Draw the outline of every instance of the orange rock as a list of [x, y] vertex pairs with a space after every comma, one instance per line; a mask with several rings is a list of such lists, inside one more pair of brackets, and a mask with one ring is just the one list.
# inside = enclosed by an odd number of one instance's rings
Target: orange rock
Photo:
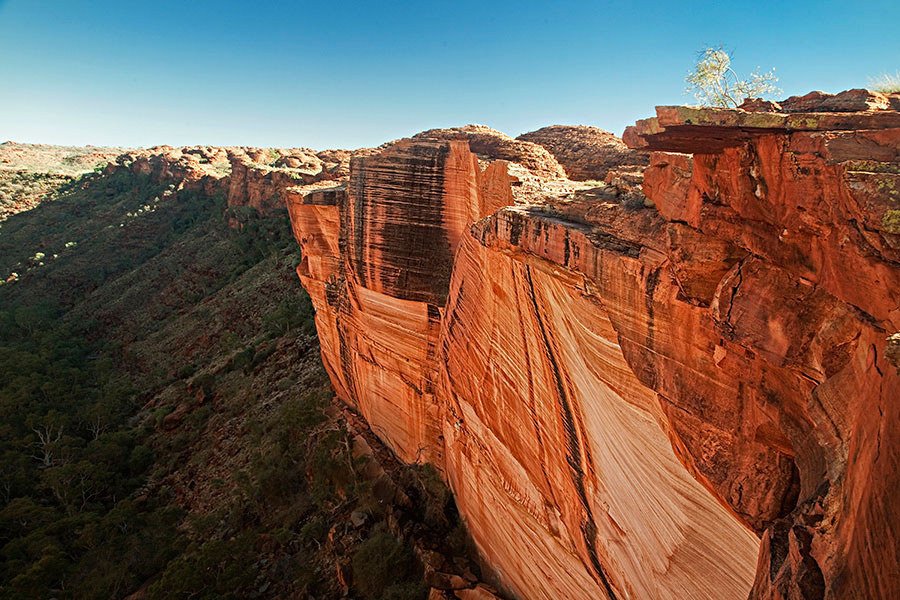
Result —
[[[713, 353], [717, 368], [730, 374], [769, 423], [761, 422], [752, 437], [793, 457], [799, 488], [795, 502], [786, 504], [765, 531], [752, 598], [892, 598], [900, 585], [897, 536], [900, 509], [885, 500], [886, 489], [900, 484], [900, 431], [887, 425], [897, 418], [898, 377], [887, 364], [885, 334], [898, 329], [900, 294], [896, 238], [884, 225], [886, 211], [897, 204], [893, 193], [900, 138], [896, 117], [877, 96], [852, 91], [834, 97], [806, 96], [804, 110], [865, 110], [844, 115], [794, 114], [787, 120], [777, 114], [660, 109], [659, 127], [640, 125], [645, 145], [663, 150], [696, 149], [691, 173], [676, 171], [660, 157], [658, 180], [678, 181], [682, 202], [662, 185], [644, 186], [667, 217], [686, 221], [706, 239], [733, 244], [750, 253], [723, 278], [709, 309], [723, 342]], [[689, 397], [702, 389], [685, 381], [674, 396]], [[788, 111], [802, 104], [796, 98], [781, 104]], [[689, 456], [696, 462], [698, 452], [686, 443]], [[860, 98], [862, 103], [835, 107]], [[760, 423], [747, 413], [743, 420]], [[722, 129], [731, 121], [735, 130]]]
[[[444, 469], [477, 542], [512, 589], [578, 597], [622, 593], [683, 597], [698, 590], [692, 568], [704, 563], [707, 597], [742, 597], [750, 587], [756, 558], [756, 538], [682, 467], [659, 423], [665, 419], [655, 393], [643, 387], [627, 367], [610, 322], [568, 277], [547, 274], [552, 258], [531, 269], [490, 239], [482, 226], [469, 236], [468, 225], [513, 200], [504, 162], [494, 162], [483, 173], [464, 142], [417, 139], [388, 146], [381, 154], [354, 160], [347, 193], [319, 189], [293, 197], [288, 207], [305, 258], [298, 270], [316, 305], [323, 356], [341, 397], [359, 408], [374, 428], [404, 460], [431, 459]], [[640, 255], [640, 245], [559, 225], [532, 232], [525, 218], [518, 236], [552, 244], [536, 252], [569, 260], [573, 269], [608, 249], [612, 262]], [[610, 506], [610, 498], [656, 497], [649, 517]], [[732, 536], [716, 537], [687, 517], [696, 510], [718, 531], [732, 531]], [[583, 398], [604, 389], [604, 405], [583, 405]], [[577, 323], [593, 332], [570, 340], [562, 331], [578, 331]], [[334, 256], [336, 239], [341, 241], [350, 252]], [[562, 349], [552, 348], [548, 336], [558, 336]], [[435, 252], [433, 244], [443, 238], [446, 250]], [[733, 558], [725, 569], [715, 556]], [[649, 260], [661, 261], [665, 255], [655, 251]], [[523, 404], [520, 395], [527, 389], [531, 400]], [[432, 240], [430, 247], [415, 242], [424, 237]], [[313, 269], [314, 259], [330, 268]], [[340, 212], [340, 232], [333, 226]], [[553, 574], [549, 584], [541, 572]]]
[[534, 174], [544, 178], [564, 178], [566, 173], [555, 157], [543, 146], [527, 141], [512, 138], [503, 133], [482, 125], [473, 124], [458, 128], [429, 130], [415, 135], [412, 139], [435, 140], [452, 140], [468, 142], [471, 151], [479, 156], [494, 160], [503, 160], [520, 164]]
[[481, 127], [426, 132], [353, 158], [347, 187], [318, 184], [283, 192], [304, 259], [297, 271], [313, 300], [325, 364], [340, 397], [360, 410], [377, 434], [405, 461], [432, 460], [448, 480], [474, 540], [500, 583], [521, 598], [892, 598], [900, 585], [900, 510], [892, 495], [900, 486], [900, 384], [895, 334], [900, 328], [900, 239], [894, 227], [900, 169], [900, 117], [881, 96], [854, 92], [728, 110], [667, 107], [627, 132], [628, 144], [654, 151], [642, 182], [649, 208], [627, 175], [613, 176], [605, 186], [563, 180], [546, 156]]
[[486, 586], [480, 584], [473, 588], [457, 590], [454, 593], [455, 597], [461, 600], [497, 600], [499, 597]]
[[647, 155], [630, 149], [617, 137], [611, 133], [594, 127], [554, 125], [521, 135], [516, 139], [536, 143], [548, 149], [564, 168], [568, 177], [573, 180], [603, 180], [611, 169], [624, 166], [639, 166], [647, 164]]

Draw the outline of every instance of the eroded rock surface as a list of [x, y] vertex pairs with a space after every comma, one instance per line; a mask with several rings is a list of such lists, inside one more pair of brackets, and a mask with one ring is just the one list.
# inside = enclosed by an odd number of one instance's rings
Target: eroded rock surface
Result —
[[228, 206], [250, 206], [261, 213], [283, 211], [292, 187], [327, 181], [338, 181], [348, 176], [351, 156], [367, 154], [368, 150], [364, 149], [355, 151], [337, 150], [315, 151], [307, 149], [269, 149], [265, 150], [237, 148], [229, 149], [228, 156], [231, 168], [228, 191]]
[[[863, 102], [859, 93], [848, 93], [818, 100], [809, 113], [747, 113], [740, 111], [695, 112], [661, 106], [658, 119], [638, 125], [644, 142], [652, 148], [694, 151], [692, 165], [679, 156], [654, 153], [644, 186], [666, 218], [684, 223], [706, 238], [731, 243], [749, 253], [722, 279], [709, 305], [714, 328], [726, 343], [711, 353], [720, 370], [741, 384], [742, 404], [767, 417], [753, 437], [792, 454], [799, 488], [795, 505], [783, 504], [781, 516], [765, 528], [753, 598], [891, 598], [900, 588], [897, 532], [900, 510], [887, 499], [900, 483], [898, 467], [898, 377], [891, 364], [890, 334], [899, 328], [898, 237], [888, 225], [898, 202], [897, 184], [900, 114], [888, 109], [886, 102]], [[866, 111], [830, 113], [821, 109], [836, 106], [840, 98]], [[681, 397], [702, 396], [698, 385], [682, 387]], [[726, 500], [727, 488], [710, 480]], [[703, 411], [688, 407], [688, 413], [697, 418]], [[737, 354], [742, 364], [728, 366]]]
[[143, 150], [129, 151], [118, 156], [106, 166], [107, 175], [124, 168], [147, 177], [156, 183], [168, 183], [172, 196], [182, 190], [202, 190], [209, 195], [220, 193], [226, 197], [228, 206], [238, 210], [245, 207], [258, 214], [270, 214], [283, 212], [293, 188], [322, 182], [341, 181], [348, 176], [351, 157], [371, 153], [369, 149], [316, 151], [304, 148], [263, 149], [251, 147], [221, 147], [199, 146], [175, 148], [167, 145]]
[[526, 140], [514, 139], [503, 133], [482, 125], [471, 124], [462, 127], [446, 129], [433, 129], [415, 135], [413, 139], [452, 140], [467, 141], [473, 153], [491, 160], [503, 160], [520, 164], [533, 174], [546, 178], [564, 178], [566, 174], [559, 162], [544, 146]]
[[630, 146], [653, 153], [643, 179], [614, 168], [603, 184], [565, 180], [544, 156], [485, 129], [433, 130], [351, 160], [349, 181], [318, 182], [285, 192], [294, 232], [304, 254], [298, 272], [316, 307], [323, 359], [339, 396], [357, 409], [403, 461], [431, 461], [443, 472], [497, 586], [521, 598], [893, 598], [900, 587], [900, 509], [892, 496], [900, 486], [900, 386], [895, 334], [900, 328], [900, 237], [894, 229], [900, 161], [900, 115], [881, 99], [848, 95], [804, 100], [813, 109], [781, 113], [779, 104], [752, 104], [752, 111], [666, 107], [625, 134]]
[[573, 180], [604, 180], [611, 169], [620, 169], [624, 166], [643, 166], [647, 164], [647, 154], [631, 150], [616, 135], [595, 127], [554, 125], [521, 135], [517, 139], [538, 144], [546, 148], [563, 166], [568, 177]]

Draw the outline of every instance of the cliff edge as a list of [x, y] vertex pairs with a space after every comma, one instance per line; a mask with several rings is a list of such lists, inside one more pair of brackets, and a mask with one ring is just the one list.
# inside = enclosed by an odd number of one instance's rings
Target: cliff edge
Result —
[[649, 157], [623, 151], [625, 169], [610, 165], [608, 152], [592, 167], [578, 155], [580, 173], [606, 172], [603, 181], [572, 181], [564, 142], [512, 141], [487, 129], [434, 130], [350, 158], [349, 177], [294, 187], [284, 196], [303, 257], [297, 271], [315, 306], [323, 360], [339, 398], [356, 408], [402, 461], [435, 463], [449, 483], [472, 535], [500, 587], [520, 598], [893, 598], [900, 587], [900, 509], [891, 496], [900, 486], [900, 390], [895, 333], [900, 329], [900, 118], [898, 98], [856, 90], [834, 96], [818, 93], [777, 103], [750, 103], [740, 110], [658, 107], [656, 116], [626, 130], [625, 143]]

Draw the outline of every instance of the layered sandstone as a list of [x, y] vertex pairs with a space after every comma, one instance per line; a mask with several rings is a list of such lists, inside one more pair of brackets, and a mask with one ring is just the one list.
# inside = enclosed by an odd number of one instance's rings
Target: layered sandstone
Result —
[[440, 413], [436, 387], [438, 379], [436, 352], [441, 323], [440, 309], [446, 303], [453, 258], [469, 224], [511, 201], [506, 171], [496, 168], [482, 172], [465, 141], [415, 140], [394, 145], [389, 153], [354, 158], [348, 184], [336, 187], [311, 186], [288, 197], [288, 210], [304, 257], [297, 270], [314, 303], [325, 365], [340, 396], [361, 411], [374, 429], [403, 460], [440, 460]]
[[[900, 271], [897, 252], [900, 240], [889, 224], [900, 203], [896, 187], [900, 182], [900, 116], [883, 96], [857, 93], [834, 96], [816, 95], [819, 104], [806, 104], [807, 113], [750, 113], [742, 111], [698, 111], [677, 107], [660, 107], [657, 119], [640, 124], [636, 132], [651, 148], [694, 152], [693, 159], [655, 152], [645, 179], [646, 192], [656, 197], [660, 213], [708, 239], [731, 243], [747, 254], [730, 268], [709, 300], [709, 313], [720, 342], [711, 353], [719, 371], [740, 382], [742, 402], [768, 419], [755, 419], [768, 433], [746, 431], [738, 437], [771, 439], [791, 455], [796, 466], [797, 500], [764, 530], [754, 598], [890, 598], [900, 589], [897, 531], [900, 509], [888, 499], [900, 483], [897, 420], [900, 416], [898, 379], [889, 362], [888, 336], [900, 329]], [[863, 112], [827, 112], [852, 98]], [[682, 396], [700, 395], [702, 386], [683, 387]], [[699, 451], [690, 451], [690, 436], [682, 436], [696, 465]], [[724, 498], [729, 487], [709, 480]], [[700, 471], [715, 471], [715, 460], [705, 467], [699, 462]]]
[[349, 181], [294, 187], [285, 196], [303, 259], [297, 270], [315, 305], [323, 358], [339, 397], [356, 408], [403, 461], [433, 461], [445, 475], [483, 557], [507, 592], [522, 598], [892, 598], [900, 585], [897, 530], [900, 512], [890, 493], [900, 487], [900, 378], [896, 334], [900, 328], [899, 233], [900, 118], [889, 98], [853, 93], [724, 110], [666, 107], [625, 135], [630, 145], [653, 152], [640, 190], [631, 176], [607, 172], [606, 183], [576, 183], [563, 178], [546, 156], [484, 129], [434, 130], [351, 160]]

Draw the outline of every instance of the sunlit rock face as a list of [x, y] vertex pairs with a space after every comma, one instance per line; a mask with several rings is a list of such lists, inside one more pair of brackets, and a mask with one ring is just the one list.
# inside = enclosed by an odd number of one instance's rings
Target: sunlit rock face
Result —
[[[418, 140], [396, 143], [382, 153], [353, 159], [349, 183], [336, 188], [316, 187], [300, 189], [288, 199], [293, 228], [304, 254], [298, 272], [315, 305], [324, 361], [340, 397], [360, 410], [376, 431], [404, 461], [430, 460], [439, 463], [442, 450], [437, 348], [441, 322], [440, 312], [447, 298], [454, 254], [469, 224], [506, 202], [509, 189], [505, 170], [491, 169], [483, 173], [465, 141]], [[494, 190], [499, 184], [507, 194]]]
[[[449, 482], [475, 541], [502, 588], [520, 598], [893, 598], [900, 587], [897, 529], [900, 511], [892, 496], [900, 486], [900, 382], [894, 333], [899, 330], [900, 119], [892, 99], [853, 94], [748, 105], [749, 111], [664, 107], [624, 136], [630, 145], [651, 152], [641, 191], [611, 172], [605, 185], [571, 183], [549, 157], [482, 127], [427, 132], [352, 160], [348, 181], [295, 188], [286, 199], [303, 260], [297, 270], [316, 307], [322, 354], [338, 395], [361, 412], [378, 435], [405, 461], [434, 461]], [[822, 107], [851, 107], [838, 115]]]
[[[657, 151], [692, 152], [693, 158], [655, 152], [645, 178], [645, 190], [666, 218], [683, 224], [702, 245], [727, 243], [745, 252], [720, 280], [712, 297], [684, 290], [706, 312], [719, 339], [708, 354], [717, 371], [737, 385], [734, 397], [744, 409], [741, 430], [726, 426], [735, 439], [736, 456], [748, 456], [739, 447], [752, 438], [794, 457], [797, 500], [783, 503], [779, 518], [750, 523], [764, 536], [752, 598], [893, 598], [900, 591], [899, 508], [890, 491], [900, 489], [900, 382], [889, 360], [888, 337], [900, 329], [899, 235], [890, 225], [900, 205], [900, 118], [894, 98], [857, 90], [834, 96], [814, 94], [785, 101], [783, 112], [716, 111], [674, 107], [659, 107], [657, 118], [640, 123], [625, 137]], [[697, 426], [676, 431], [689, 459], [722, 498], [736, 508], [732, 475], [716, 478], [717, 458], [702, 452], [707, 436], [697, 438]], [[687, 398], [712, 399], [701, 379], [694, 378], [667, 392], [653, 385], [700, 427], [711, 425], [704, 405], [685, 404]]]
[[576, 180], [603, 180], [611, 169], [620, 169], [627, 166], [643, 166], [647, 164], [647, 154], [629, 149], [615, 134], [594, 127], [553, 125], [520, 135], [517, 139], [532, 142], [547, 148], [562, 165], [569, 179]]
[[[469, 239], [457, 258], [451, 299], [445, 317], [442, 351], [448, 403], [444, 428], [446, 471], [477, 543], [512, 590], [521, 597], [746, 598], [755, 567], [758, 539], [693, 478], [676, 457], [663, 427], [664, 417], [655, 393], [641, 384], [629, 368], [619, 346], [617, 333], [594, 285], [572, 271], [559, 269], [529, 245], [569, 245], [570, 256], [596, 251], [581, 233], [538, 217], [519, 224], [502, 212], [483, 225], [481, 240]], [[644, 267], [628, 247], [608, 249], [608, 255], [592, 257], [616, 265], [612, 285], [635, 286]], [[523, 224], [518, 241], [528, 249], [510, 243], [509, 235]]]

